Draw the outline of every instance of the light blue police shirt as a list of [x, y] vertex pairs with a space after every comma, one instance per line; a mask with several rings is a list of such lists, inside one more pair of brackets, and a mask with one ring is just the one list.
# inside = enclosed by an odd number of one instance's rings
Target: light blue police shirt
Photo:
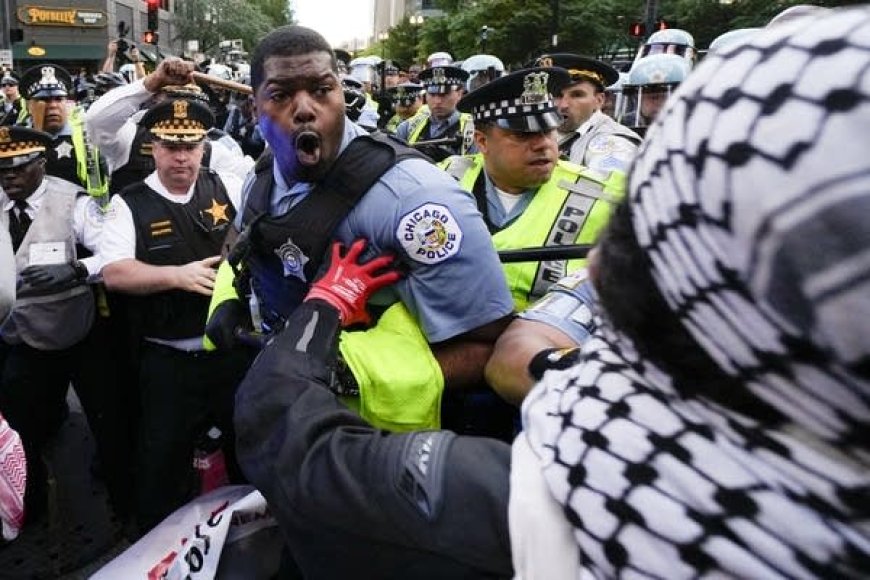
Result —
[[561, 331], [580, 345], [595, 331], [596, 327], [593, 314], [598, 298], [585, 268], [581, 268], [563, 278], [553, 285], [544, 296], [518, 315], [521, 319], [530, 320], [544, 323]]
[[[392, 287], [378, 294], [371, 302], [387, 305], [399, 298], [417, 319], [430, 342], [437, 343], [474, 329], [507, 315], [513, 311], [513, 303], [490, 236], [472, 197], [458, 187], [458, 183], [446, 173], [423, 159], [406, 159], [387, 170], [337, 227], [336, 238], [347, 246], [361, 236], [369, 241], [365, 259], [387, 252], [394, 252], [408, 267], [408, 274]], [[287, 184], [274, 165], [275, 182], [270, 203], [270, 215], [280, 215], [306, 197], [312, 188], [310, 183]], [[340, 152], [355, 138], [367, 134], [365, 130], [346, 119]], [[253, 182], [253, 175], [249, 174], [242, 193], [246, 197]]]

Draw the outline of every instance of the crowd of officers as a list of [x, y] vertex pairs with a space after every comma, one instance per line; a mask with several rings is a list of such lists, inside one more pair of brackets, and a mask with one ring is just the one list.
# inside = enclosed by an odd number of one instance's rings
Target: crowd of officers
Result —
[[[356, 66], [322, 47], [316, 33], [292, 29], [307, 51], [282, 57], [280, 39], [265, 40], [252, 67], [253, 95], [233, 93], [192, 81], [193, 63], [168, 57], [147, 75], [138, 65], [128, 78], [112, 70], [76, 78], [57, 64], [42, 64], [19, 75], [5, 70], [0, 81], [5, 99], [0, 115], [0, 218], [10, 234], [18, 278], [14, 309], [0, 331], [0, 410], [22, 437], [28, 461], [26, 505], [30, 522], [45, 516], [48, 490], [43, 450], [68, 414], [66, 398], [70, 384], [80, 399], [97, 444], [98, 472], [107, 484], [114, 510], [143, 534], [192, 497], [198, 487], [191, 461], [197, 441], [214, 425], [221, 429], [231, 482], [246, 481], [234, 458], [234, 393], [266, 338], [283, 326], [327, 264], [331, 242], [367, 241], [364, 258], [389, 253], [403, 264], [403, 279], [371, 297], [372, 319], [359, 320], [342, 334], [329, 388], [370, 424], [393, 431], [445, 428], [510, 441], [518, 427], [516, 406], [533, 382], [528, 374], [487, 369], [488, 386], [483, 373], [496, 341], [511, 317], [545, 295], [554, 283], [585, 265], [583, 244], [593, 244], [623, 190], [625, 174], [642, 136], [602, 112], [610, 87], [619, 81], [619, 72], [603, 61], [567, 53], [541, 55], [525, 68], [508, 74], [497, 57], [479, 54], [457, 64], [445, 53], [435, 53], [422, 71]], [[500, 264], [497, 251], [560, 246], [568, 252]], [[371, 95], [378, 76], [386, 82], [380, 104]]]

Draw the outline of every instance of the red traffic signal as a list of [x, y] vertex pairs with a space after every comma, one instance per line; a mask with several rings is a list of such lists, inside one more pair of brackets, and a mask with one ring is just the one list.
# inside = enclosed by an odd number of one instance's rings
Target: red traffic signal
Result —
[[150, 31], [154, 31], [158, 30], [160, 0], [146, 0], [147, 6], [147, 26]]
[[656, 30], [665, 30], [669, 28], [668, 24], [665, 20], [661, 20], [656, 23]]
[[632, 22], [629, 27], [629, 35], [634, 38], [642, 38], [645, 34], [645, 25], [640, 22]]
[[157, 31], [148, 30], [143, 33], [142, 41], [147, 44], [158, 45], [158, 38], [159, 36]]

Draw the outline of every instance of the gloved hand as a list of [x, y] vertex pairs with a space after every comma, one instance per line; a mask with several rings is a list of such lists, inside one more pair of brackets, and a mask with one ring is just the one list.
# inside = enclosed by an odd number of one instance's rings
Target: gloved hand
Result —
[[217, 349], [224, 350], [233, 348], [237, 343], [237, 333], [238, 329], [250, 332], [252, 328], [249, 314], [243, 303], [237, 299], [228, 299], [218, 305], [207, 322], [205, 333]]
[[368, 323], [371, 319], [365, 308], [368, 298], [379, 289], [397, 281], [402, 276], [393, 266], [393, 255], [383, 255], [363, 264], [358, 264], [357, 260], [366, 247], [366, 240], [358, 239], [352, 245], [346, 255], [341, 256], [342, 243], [337, 242], [333, 244], [329, 271], [313, 284], [305, 300], [320, 299], [338, 309], [343, 328], [358, 323]]
[[23, 281], [34, 291], [42, 291], [59, 290], [71, 286], [75, 282], [82, 282], [87, 278], [88, 274], [86, 267], [78, 261], [71, 264], [67, 263], [59, 264], [28, 266], [20, 274]]

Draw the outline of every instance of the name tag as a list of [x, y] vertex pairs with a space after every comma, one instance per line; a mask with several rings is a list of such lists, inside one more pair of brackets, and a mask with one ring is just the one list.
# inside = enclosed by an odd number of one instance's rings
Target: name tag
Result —
[[29, 265], [54, 265], [66, 263], [65, 242], [43, 242], [41, 243], [34, 243], [30, 245], [29, 252]]

